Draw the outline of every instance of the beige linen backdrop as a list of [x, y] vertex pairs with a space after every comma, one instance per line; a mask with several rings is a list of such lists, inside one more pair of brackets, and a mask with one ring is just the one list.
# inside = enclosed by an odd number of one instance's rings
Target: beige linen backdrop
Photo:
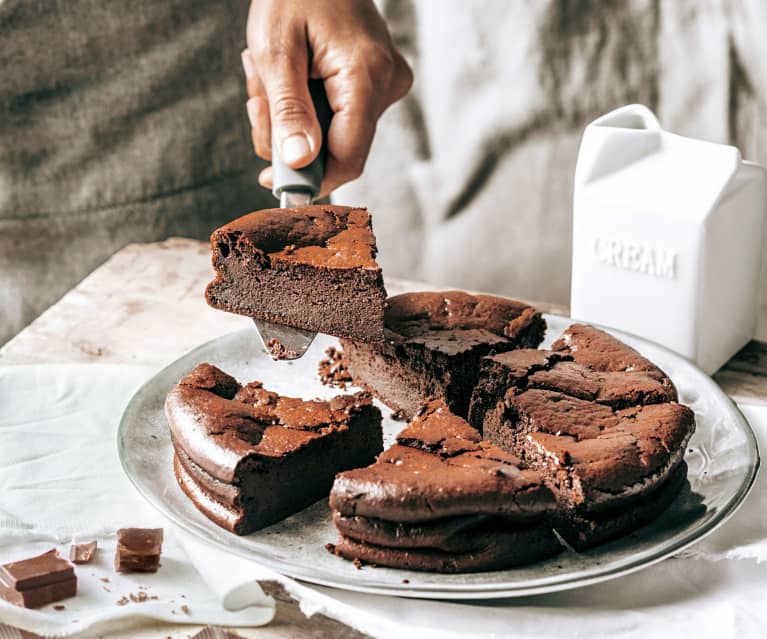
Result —
[[[568, 303], [570, 282], [572, 181], [581, 131], [591, 119], [620, 105], [640, 101], [656, 112], [665, 128], [677, 133], [739, 146], [746, 158], [767, 164], [767, 3], [763, 0], [388, 0], [379, 3], [403, 51], [414, 64], [416, 83], [410, 95], [383, 116], [363, 178], [336, 193], [336, 202], [366, 203], [376, 215], [374, 220], [384, 272], [442, 284], [499, 292], [531, 299]], [[767, 308], [762, 304], [760, 335], [767, 340]]]
[[[678, 133], [739, 145], [747, 158], [767, 163], [767, 3], [760, 0], [387, 0], [380, 3], [397, 41], [414, 66], [417, 81], [411, 94], [383, 116], [363, 178], [335, 193], [336, 202], [368, 205], [374, 213], [382, 266], [388, 274], [566, 304], [569, 288], [572, 178], [581, 128], [597, 115], [628, 102], [642, 102], [656, 111], [665, 127]], [[109, 256], [128, 242], [157, 240], [175, 234], [202, 238], [222, 222], [274, 201], [254, 180], [261, 165], [252, 157], [239, 52], [243, 45], [247, 2], [72, 0], [0, 0], [0, 344]]]

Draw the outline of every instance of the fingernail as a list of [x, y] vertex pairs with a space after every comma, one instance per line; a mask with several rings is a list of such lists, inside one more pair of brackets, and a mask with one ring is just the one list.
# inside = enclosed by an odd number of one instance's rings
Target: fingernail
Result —
[[261, 171], [258, 177], [259, 184], [267, 188], [271, 188], [272, 184], [272, 171], [271, 167], [267, 167]]
[[311, 150], [307, 137], [303, 134], [293, 134], [283, 140], [281, 146], [281, 157], [284, 162], [289, 164], [303, 160], [308, 156]]
[[255, 68], [252, 61], [250, 57], [249, 49], [244, 49], [241, 53], [242, 64], [246, 78], [250, 78], [254, 77], [255, 73]]
[[258, 119], [257, 102], [258, 98], [254, 97], [249, 99], [246, 103], [246, 108], [251, 127], [252, 128], [256, 128]]

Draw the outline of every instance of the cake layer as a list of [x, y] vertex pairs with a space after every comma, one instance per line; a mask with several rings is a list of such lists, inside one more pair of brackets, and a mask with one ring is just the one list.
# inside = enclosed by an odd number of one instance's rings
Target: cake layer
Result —
[[[488, 535], [515, 530], [515, 526], [505, 520], [486, 515], [449, 518], [416, 524], [407, 524], [363, 517], [347, 517], [334, 512], [334, 525], [343, 537], [367, 544], [400, 549], [431, 549], [451, 553], [465, 553], [481, 551], [487, 544]], [[632, 505], [600, 513], [584, 513], [564, 505], [552, 511], [547, 517], [548, 522], [574, 549], [581, 551], [611, 540], [638, 529], [652, 520], [669, 507], [679, 494], [687, 480], [687, 465], [681, 461], [667, 481]]]
[[683, 460], [674, 470], [665, 482], [643, 496], [640, 501], [606, 512], [586, 512], [566, 507], [553, 511], [550, 521], [556, 530], [568, 544], [579, 552], [622, 536], [639, 528], [653, 520], [671, 505], [687, 483], [687, 465]]
[[369, 214], [365, 209], [327, 205], [315, 205], [290, 209], [269, 209], [248, 214], [216, 230], [211, 237], [212, 258], [216, 276], [206, 289], [207, 302], [215, 308], [309, 330], [366, 341], [380, 341], [384, 338], [383, 321], [386, 294], [380, 267], [374, 262], [377, 249]]
[[219, 526], [238, 534], [243, 528], [244, 511], [240, 508], [236, 508], [225, 504], [210, 493], [191, 477], [185, 466], [181, 463], [178, 456], [174, 455], [173, 463], [175, 476], [180, 488], [203, 514]]
[[335, 527], [342, 536], [375, 545], [400, 548], [428, 548], [450, 552], [464, 552], [475, 551], [482, 548], [483, 542], [482, 534], [490, 530], [514, 528], [514, 524], [490, 515], [474, 515], [453, 517], [418, 523], [405, 523], [360, 516], [348, 517], [336, 512], [333, 518]]
[[414, 416], [419, 406], [432, 398], [442, 399], [454, 413], [463, 416], [467, 414], [470, 395], [479, 375], [479, 363], [483, 356], [516, 348], [537, 346], [543, 338], [545, 322], [539, 313], [529, 305], [509, 299], [485, 295], [472, 295], [459, 291], [405, 293], [388, 299], [385, 317], [385, 342], [376, 344], [365, 344], [346, 339], [342, 340], [345, 362], [356, 384], [372, 392], [391, 408], [409, 418]]
[[331, 548], [336, 555], [370, 564], [411, 570], [444, 573], [457, 573], [499, 570], [543, 560], [556, 554], [562, 550], [562, 545], [545, 523], [525, 527], [509, 529], [490, 529], [478, 534], [477, 549], [466, 552], [446, 552], [434, 549], [419, 548], [388, 547], [368, 543], [344, 536]]

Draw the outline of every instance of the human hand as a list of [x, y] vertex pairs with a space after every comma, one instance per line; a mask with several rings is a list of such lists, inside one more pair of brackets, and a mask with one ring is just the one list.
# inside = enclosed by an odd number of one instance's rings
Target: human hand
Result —
[[[310, 163], [317, 155], [321, 146], [321, 132], [308, 89], [308, 78], [322, 78], [333, 115], [327, 137], [327, 160], [321, 195], [325, 195], [338, 186], [359, 176], [364, 167], [379, 117], [390, 105], [404, 96], [410, 88], [413, 78], [411, 68], [394, 46], [385, 23], [371, 0], [252, 0], [247, 25], [247, 48], [242, 54], [249, 98], [247, 106], [256, 154], [269, 161], [272, 151], [272, 134], [283, 161], [292, 168], [300, 168]], [[272, 188], [272, 171], [270, 166], [259, 175], [259, 183], [268, 188]]]

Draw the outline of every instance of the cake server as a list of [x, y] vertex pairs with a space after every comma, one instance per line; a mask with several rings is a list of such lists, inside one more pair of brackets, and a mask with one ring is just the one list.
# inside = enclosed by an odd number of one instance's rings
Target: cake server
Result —
[[[324, 173], [326, 156], [326, 137], [332, 115], [322, 80], [309, 80], [309, 88], [322, 133], [322, 145], [317, 157], [312, 163], [300, 169], [293, 169], [284, 164], [280, 158], [278, 145], [272, 139], [273, 193], [280, 201], [280, 208], [289, 208], [310, 205], [319, 194]], [[317, 334], [307, 330], [285, 325], [254, 317], [253, 320], [265, 350], [274, 360], [281, 359], [291, 360], [300, 358], [306, 351]]]

